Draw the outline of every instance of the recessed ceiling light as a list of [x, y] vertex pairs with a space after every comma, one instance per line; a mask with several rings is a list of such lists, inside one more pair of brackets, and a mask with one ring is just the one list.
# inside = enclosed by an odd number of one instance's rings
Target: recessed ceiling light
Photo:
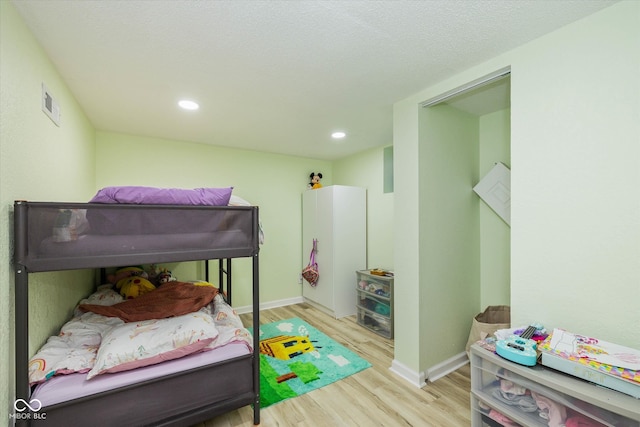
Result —
[[186, 110], [198, 110], [200, 105], [193, 101], [189, 100], [182, 100], [178, 102], [178, 105], [182, 108]]
[[337, 139], [341, 139], [345, 137], [346, 135], [346, 133], [341, 131], [338, 131], [331, 134], [332, 138]]

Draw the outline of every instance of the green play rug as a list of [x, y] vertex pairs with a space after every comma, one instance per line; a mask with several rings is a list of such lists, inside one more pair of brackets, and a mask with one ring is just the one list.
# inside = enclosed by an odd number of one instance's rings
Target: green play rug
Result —
[[260, 326], [261, 353], [260, 368], [260, 405], [264, 408], [281, 401], [304, 394], [342, 379], [370, 367], [370, 363], [327, 336], [299, 318], [292, 318]]

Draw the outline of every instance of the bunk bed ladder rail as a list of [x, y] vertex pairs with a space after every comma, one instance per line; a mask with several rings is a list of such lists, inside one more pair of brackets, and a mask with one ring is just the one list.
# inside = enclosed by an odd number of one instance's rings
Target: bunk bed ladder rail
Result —
[[227, 257], [225, 265], [222, 259], [218, 260], [219, 264], [219, 282], [220, 290], [224, 291], [225, 287], [222, 285], [225, 283], [224, 279], [226, 276], [226, 297], [227, 301], [231, 306], [232, 302], [232, 290], [230, 285], [232, 272], [231, 265], [231, 259]]
[[256, 251], [252, 257], [253, 261], [253, 314], [252, 318], [253, 322], [252, 328], [253, 332], [253, 381], [255, 401], [253, 406], [254, 422], [256, 426], [260, 424], [260, 339], [259, 335], [260, 327], [260, 315], [259, 292], [259, 262], [258, 251]]
[[[253, 391], [254, 397], [253, 410], [254, 426], [260, 425], [260, 339], [259, 335], [260, 327], [259, 275], [259, 259], [260, 243], [259, 236], [260, 232], [259, 227], [259, 206], [252, 206], [252, 212], [253, 236], [252, 273], [253, 278], [252, 283], [252, 299], [253, 303], [252, 308], [253, 351]], [[230, 275], [230, 263], [228, 269]]]
[[[230, 285], [232, 281], [231, 276], [232, 272], [231, 263], [231, 258], [224, 259], [218, 259], [218, 279], [219, 289], [222, 294], [229, 305], [232, 305], [232, 289]], [[205, 272], [205, 280], [210, 283], [210, 273], [209, 260], [204, 260]]]
[[[16, 350], [15, 369], [15, 404], [20, 400], [26, 403], [30, 402], [30, 393], [28, 367], [29, 357], [29, 337], [28, 328], [29, 320], [28, 299], [28, 278], [27, 266], [23, 264], [27, 251], [27, 241], [28, 229], [27, 225], [28, 203], [17, 200], [14, 204], [14, 252], [13, 256], [15, 280], [15, 306], [14, 310], [15, 320], [15, 346]], [[16, 418], [16, 426], [25, 426], [29, 424], [29, 417], [32, 413], [20, 412], [16, 410], [13, 415], [24, 414], [25, 418]]]

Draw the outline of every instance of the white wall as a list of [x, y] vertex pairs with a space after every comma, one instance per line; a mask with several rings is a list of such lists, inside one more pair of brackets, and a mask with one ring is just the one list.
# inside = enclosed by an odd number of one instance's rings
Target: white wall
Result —
[[[419, 103], [505, 67], [511, 66], [511, 163], [512, 167], [511, 302], [514, 325], [538, 321], [549, 327], [560, 327], [625, 345], [640, 347], [640, 321], [637, 299], [640, 294], [640, 145], [640, 81], [637, 77], [640, 66], [640, 2], [624, 1], [521, 47], [463, 72], [397, 103], [394, 107], [394, 152], [396, 168], [395, 259], [397, 286], [407, 289], [407, 298], [396, 303], [406, 303], [396, 320], [397, 330], [412, 331], [423, 308], [414, 302], [426, 284], [420, 275], [424, 254], [418, 252], [418, 220], [425, 201], [416, 202], [422, 195], [418, 178], [423, 164], [417, 162], [420, 151]], [[421, 339], [425, 330], [396, 335], [396, 360], [419, 373], [464, 350], [455, 345], [468, 330], [450, 331], [451, 338], [437, 344], [448, 348], [448, 353], [418, 361], [413, 339]], [[438, 316], [427, 314], [420, 328], [447, 327]]]
[[[94, 192], [94, 132], [93, 128], [53, 66], [25, 25], [9, 1], [0, 1], [0, 242], [0, 305], [0, 324], [4, 330], [0, 335], [0, 424], [11, 422], [8, 414], [13, 412], [14, 390], [14, 277], [11, 263], [12, 253], [13, 201], [18, 199], [44, 201], [85, 201]], [[41, 273], [30, 276], [30, 346], [32, 353], [68, 318], [75, 302], [88, 293], [92, 285], [93, 272], [67, 272], [63, 273]], [[44, 81], [59, 103], [62, 111], [61, 126], [57, 127], [41, 110], [41, 85]]]

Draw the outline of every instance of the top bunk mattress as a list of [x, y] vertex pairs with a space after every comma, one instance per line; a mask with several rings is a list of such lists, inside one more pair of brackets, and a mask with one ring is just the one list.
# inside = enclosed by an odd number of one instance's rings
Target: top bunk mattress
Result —
[[253, 206], [211, 206], [75, 203], [30, 202], [18, 201], [14, 203], [15, 261], [31, 272], [104, 267], [139, 264], [242, 257], [249, 257], [258, 253], [259, 245], [258, 208]]

